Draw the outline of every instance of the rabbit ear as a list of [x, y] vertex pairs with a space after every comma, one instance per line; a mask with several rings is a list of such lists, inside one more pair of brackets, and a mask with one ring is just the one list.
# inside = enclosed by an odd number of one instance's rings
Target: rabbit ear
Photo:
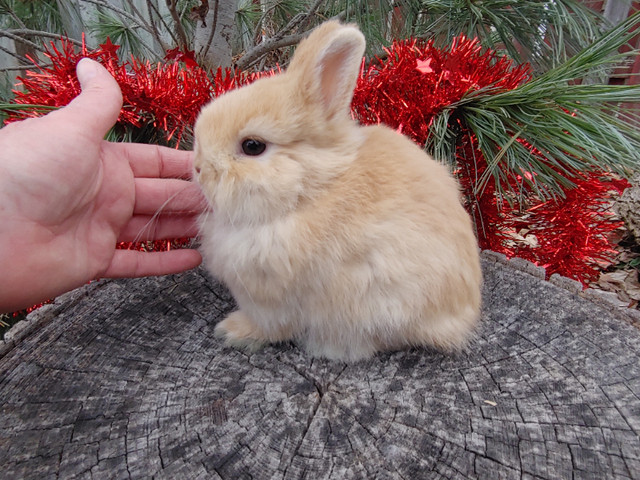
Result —
[[321, 107], [330, 118], [337, 114], [348, 114], [354, 90], [360, 70], [362, 58], [365, 48], [365, 40], [363, 34], [354, 26], [344, 26], [333, 20], [322, 25], [312, 32], [310, 36], [299, 46], [289, 67], [288, 71], [301, 77], [302, 94], [310, 101]]

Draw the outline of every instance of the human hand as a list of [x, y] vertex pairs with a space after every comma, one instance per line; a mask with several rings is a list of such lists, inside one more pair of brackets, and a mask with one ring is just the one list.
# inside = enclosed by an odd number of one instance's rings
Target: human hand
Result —
[[133, 277], [174, 273], [196, 267], [201, 261], [200, 253], [192, 249], [150, 253], [115, 249], [116, 242], [165, 239], [196, 235], [197, 228], [195, 220], [204, 204], [198, 186], [188, 180], [192, 167], [192, 153], [157, 146], [107, 142], [102, 138], [117, 119], [122, 105], [122, 97], [118, 84], [101, 65], [89, 59], [83, 59], [76, 68], [83, 92], [68, 105], [43, 117], [16, 122], [0, 129], [0, 242], [0, 312], [17, 310], [58, 295], [100, 277]]

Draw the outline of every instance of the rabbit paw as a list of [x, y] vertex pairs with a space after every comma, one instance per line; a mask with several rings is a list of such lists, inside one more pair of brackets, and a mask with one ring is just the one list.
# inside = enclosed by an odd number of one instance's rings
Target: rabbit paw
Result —
[[214, 332], [215, 336], [224, 340], [226, 345], [246, 350], [252, 352], [257, 350], [264, 345], [267, 341], [263, 336], [260, 328], [253, 323], [251, 319], [239, 310], [231, 313], [222, 321], [216, 325]]

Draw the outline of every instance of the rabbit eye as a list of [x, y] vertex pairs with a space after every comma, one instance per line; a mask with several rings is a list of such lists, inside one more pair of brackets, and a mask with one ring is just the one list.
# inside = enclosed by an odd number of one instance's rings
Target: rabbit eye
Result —
[[260, 140], [254, 139], [249, 138], [244, 140], [241, 145], [243, 151], [246, 155], [253, 156], [258, 156], [264, 152], [266, 148], [266, 144]]

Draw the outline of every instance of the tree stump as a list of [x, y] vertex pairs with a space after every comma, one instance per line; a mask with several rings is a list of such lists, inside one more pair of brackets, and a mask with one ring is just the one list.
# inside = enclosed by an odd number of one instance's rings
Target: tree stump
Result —
[[6, 351], [0, 361], [0, 469], [3, 478], [64, 479], [76, 478], [233, 479], [589, 479], [640, 478], [640, 331], [623, 315], [567, 289], [485, 256], [484, 314], [478, 337], [466, 353], [448, 355], [422, 348], [379, 355], [369, 361], [352, 364], [312, 359], [292, 344], [273, 345], [251, 355], [223, 346], [213, 335], [214, 325], [235, 306], [228, 292], [201, 270], [160, 278], [97, 282], [67, 296], [41, 313], [35, 329]]

